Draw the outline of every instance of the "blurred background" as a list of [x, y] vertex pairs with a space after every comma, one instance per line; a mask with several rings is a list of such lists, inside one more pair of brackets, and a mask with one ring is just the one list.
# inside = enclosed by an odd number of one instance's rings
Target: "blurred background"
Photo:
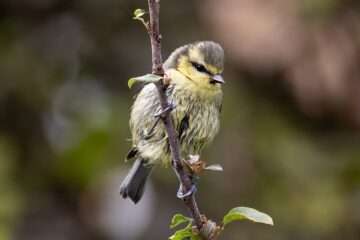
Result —
[[[221, 239], [311, 240], [360, 239], [360, 15], [359, 0], [199, 0], [195, 1], [161, 1], [161, 30], [163, 37], [163, 54], [165, 58], [175, 47], [198, 40], [211, 39], [222, 44], [226, 50], [225, 92], [221, 132], [202, 157], [212, 163], [220, 163], [226, 170], [222, 173], [208, 173], [202, 176], [197, 197], [202, 211], [218, 222], [230, 208], [237, 206], [249, 206], [268, 213], [274, 218], [275, 228], [244, 222], [230, 225]], [[125, 163], [124, 158], [130, 146], [128, 125], [129, 111], [136, 89], [127, 89], [127, 79], [150, 72], [151, 67], [149, 39], [142, 25], [131, 18], [135, 8], [147, 8], [146, 0], [0, 0], [0, 240], [82, 240], [116, 240], [167, 239], [171, 232], [168, 227], [172, 215], [178, 212], [187, 214], [185, 207], [175, 196], [178, 183], [171, 169], [157, 169], [148, 184], [144, 199], [136, 206], [119, 198], [118, 186], [132, 163]]]

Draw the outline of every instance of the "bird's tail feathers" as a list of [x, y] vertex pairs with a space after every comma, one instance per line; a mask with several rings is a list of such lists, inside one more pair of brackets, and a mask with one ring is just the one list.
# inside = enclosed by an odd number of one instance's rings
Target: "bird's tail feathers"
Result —
[[132, 167], [127, 175], [121, 184], [120, 189], [120, 194], [123, 198], [127, 198], [128, 197], [136, 204], [141, 198], [144, 192], [145, 185], [146, 181], [152, 170], [152, 166], [145, 163], [145, 161], [141, 159], [137, 159], [134, 163]]

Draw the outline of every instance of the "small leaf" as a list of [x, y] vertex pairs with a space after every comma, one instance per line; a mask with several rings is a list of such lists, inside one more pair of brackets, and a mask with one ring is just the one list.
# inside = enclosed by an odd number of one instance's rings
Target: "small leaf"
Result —
[[133, 19], [140, 19], [141, 17], [145, 15], [145, 13], [146, 13], [144, 9], [137, 9], [134, 11], [134, 15]]
[[189, 226], [185, 228], [177, 231], [171, 236], [170, 235], [169, 240], [201, 240], [201, 238], [198, 233], [194, 233], [191, 226]]
[[223, 167], [219, 164], [212, 164], [214, 165], [210, 165], [206, 167], [205, 166], [205, 170], [216, 171], [223, 171]]
[[182, 240], [186, 238], [192, 238], [193, 234], [191, 228], [185, 228], [180, 230], [179, 230], [175, 232], [172, 236], [169, 237], [169, 240]]
[[186, 223], [191, 223], [192, 219], [184, 216], [181, 214], [175, 214], [172, 219], [171, 221], [170, 228], [174, 228], [181, 224]]
[[236, 207], [231, 210], [224, 216], [223, 221], [223, 225], [225, 226], [230, 223], [234, 221], [237, 221], [247, 219], [256, 222], [266, 224], [273, 225], [273, 221], [271, 217], [270, 216], [255, 209], [246, 207]]
[[153, 74], [147, 74], [145, 75], [136, 77], [128, 79], [128, 87], [130, 88], [137, 82], [142, 82], [149, 83], [156, 82], [162, 79], [162, 76], [160, 76]]

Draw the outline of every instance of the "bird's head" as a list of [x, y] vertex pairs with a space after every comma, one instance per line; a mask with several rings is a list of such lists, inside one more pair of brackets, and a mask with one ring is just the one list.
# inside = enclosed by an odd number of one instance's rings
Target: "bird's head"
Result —
[[202, 41], [186, 45], [175, 50], [170, 56], [164, 64], [165, 70], [172, 69], [176, 70], [186, 77], [187, 80], [192, 82], [197, 88], [212, 90], [218, 90], [224, 82], [222, 76], [224, 61], [224, 49], [218, 44], [211, 41]]

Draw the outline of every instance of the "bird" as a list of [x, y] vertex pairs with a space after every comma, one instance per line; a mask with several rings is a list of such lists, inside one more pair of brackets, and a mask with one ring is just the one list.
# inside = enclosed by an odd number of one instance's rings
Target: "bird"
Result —
[[[163, 64], [165, 75], [169, 80], [169, 84], [166, 90], [167, 99], [175, 108], [170, 112], [180, 145], [180, 155], [185, 158], [191, 155], [200, 155], [204, 147], [212, 141], [220, 129], [220, 117], [223, 95], [222, 86], [225, 82], [222, 76], [224, 65], [224, 51], [220, 44], [212, 41], [199, 41], [182, 46], [174, 50]], [[155, 166], [164, 165], [169, 165], [171, 160], [171, 153], [165, 128], [163, 124], [155, 114], [162, 111], [155, 83], [149, 83], [142, 88], [136, 97], [132, 107], [129, 122], [133, 145], [126, 158], [135, 161], [120, 186], [120, 195], [124, 198], [130, 198], [135, 205], [143, 196], [146, 181]]]

